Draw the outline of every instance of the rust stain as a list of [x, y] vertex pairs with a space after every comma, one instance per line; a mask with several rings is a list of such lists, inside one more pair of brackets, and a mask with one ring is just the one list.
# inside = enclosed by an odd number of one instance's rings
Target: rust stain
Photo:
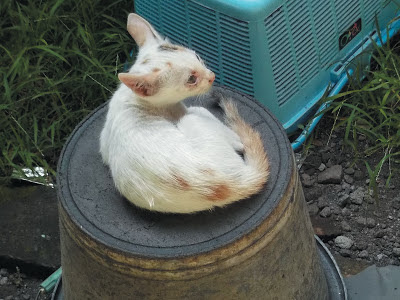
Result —
[[224, 184], [219, 184], [212, 188], [212, 193], [206, 198], [211, 201], [222, 201], [226, 200], [229, 196], [230, 194], [230, 190], [228, 186]]

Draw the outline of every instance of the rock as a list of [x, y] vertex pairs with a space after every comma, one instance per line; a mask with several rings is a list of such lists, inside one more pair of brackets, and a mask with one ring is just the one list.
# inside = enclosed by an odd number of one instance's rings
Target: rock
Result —
[[350, 176], [346, 174], [345, 173], [344, 178], [345, 182], [349, 184], [353, 184], [354, 183], [354, 179]]
[[342, 209], [342, 215], [345, 216], [350, 216], [351, 215], [351, 211], [347, 208], [346, 207]]
[[0, 280], [0, 285], [6, 285], [8, 282], [8, 277], [1, 277]]
[[317, 215], [319, 211], [319, 209], [317, 205], [318, 204], [313, 203], [313, 204], [308, 205], [308, 209], [310, 216]]
[[367, 250], [364, 250], [360, 251], [360, 252], [357, 256], [360, 258], [368, 258], [369, 254]]
[[322, 240], [327, 240], [329, 241], [342, 234], [343, 230], [333, 222], [329, 219], [320, 217], [319, 215], [315, 215], [310, 217], [311, 221], [315, 234], [319, 236]]
[[350, 194], [350, 199], [351, 203], [358, 205], [360, 205], [362, 204], [365, 193], [365, 192], [364, 188], [360, 187], [358, 188]]
[[304, 173], [302, 174], [301, 175], [301, 180], [304, 187], [312, 187], [314, 185], [315, 181], [316, 180], [312, 180], [311, 176], [305, 173]]
[[28, 294], [22, 294], [22, 299], [27, 300], [28, 300], [32, 297]]
[[374, 228], [376, 226], [376, 222], [375, 219], [371, 218], [366, 218], [366, 226], [369, 228]]
[[8, 270], [4, 268], [1, 268], [0, 271], [0, 277], [3, 276], [7, 276], [8, 274]]
[[380, 226], [383, 230], [384, 229], [388, 227], [387, 226], [385, 223], [381, 223]]
[[376, 232], [375, 231], [374, 237], [377, 238], [383, 238], [385, 235], [385, 231], [381, 230], [380, 230]]
[[335, 165], [325, 170], [325, 171], [319, 174], [317, 179], [318, 183], [327, 184], [331, 183], [334, 184], [340, 184], [343, 174], [343, 169], [341, 165]]
[[13, 300], [14, 298], [14, 297], [10, 295], [11, 296], [8, 296], [4, 299], [7, 300]]
[[314, 154], [308, 155], [304, 162], [304, 165], [308, 167], [317, 168], [321, 165], [322, 160], [320, 155]]
[[384, 255], [386, 254], [381, 253], [377, 255], [377, 260], [379, 261], [388, 256]]
[[323, 209], [325, 207], [329, 205], [328, 200], [323, 196], [322, 196], [318, 198], [318, 202], [317, 204], [319, 209]]
[[316, 170], [317, 169], [310, 167], [312, 168], [304, 168], [304, 172], [308, 175], [311, 176], [315, 174]]
[[361, 180], [365, 178], [365, 177], [364, 173], [359, 170], [356, 170], [354, 173], [354, 179], [357, 180]]
[[366, 224], [366, 218], [364, 217], [357, 217], [355, 220], [355, 221], [357, 224], [365, 226]]
[[334, 241], [336, 246], [342, 249], [350, 249], [354, 242], [349, 238], [345, 236], [337, 236]]
[[400, 257], [400, 248], [393, 248], [393, 251], [392, 251], [394, 255]]
[[354, 245], [356, 249], [361, 250], [366, 250], [368, 247], [367, 243], [362, 241], [361, 241], [359, 242], [358, 242]]
[[323, 152], [322, 154], [321, 152], [321, 159], [324, 164], [325, 164], [331, 159], [333, 155], [332, 154], [327, 152]]
[[319, 167], [318, 168], [319, 171], [321, 172], [325, 170], [326, 169], [326, 165], [322, 163], [321, 163]]
[[349, 167], [345, 169], [344, 168], [344, 173], [348, 175], [352, 175], [356, 172], [355, 171], [353, 168]]
[[320, 216], [324, 218], [330, 217], [332, 213], [330, 207], [324, 207], [320, 213]]
[[399, 210], [400, 208], [400, 197], [397, 197], [393, 199], [392, 202], [392, 207], [395, 209]]
[[351, 231], [351, 227], [346, 221], [342, 221], [341, 224], [341, 228], [345, 231]]
[[348, 249], [340, 249], [340, 250], [339, 252], [341, 256], [346, 257], [350, 257], [351, 255], [351, 251]]
[[350, 197], [348, 196], [350, 195], [344, 194], [340, 196], [337, 203], [339, 207], [343, 208], [344, 207], [348, 204], [348, 201]]

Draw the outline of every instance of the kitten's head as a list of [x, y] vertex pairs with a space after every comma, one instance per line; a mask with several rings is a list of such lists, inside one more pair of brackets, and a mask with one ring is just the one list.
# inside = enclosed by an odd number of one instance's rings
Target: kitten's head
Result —
[[193, 51], [184, 47], [172, 44], [162, 38], [148, 22], [139, 16], [133, 13], [128, 16], [127, 29], [138, 45], [139, 51], [136, 62], [131, 68], [128, 73], [119, 73], [118, 78], [135, 93], [139, 97], [153, 105], [159, 106], [173, 104], [178, 102], [188, 97], [204, 93], [209, 90], [215, 78], [214, 73], [207, 69], [198, 55]]

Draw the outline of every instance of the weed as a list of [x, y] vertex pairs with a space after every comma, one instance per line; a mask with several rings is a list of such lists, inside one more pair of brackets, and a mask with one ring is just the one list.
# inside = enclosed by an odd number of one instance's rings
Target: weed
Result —
[[117, 83], [116, 72], [121, 71], [134, 43], [127, 34], [125, 21], [128, 11], [133, 11], [133, 1], [109, 0], [89, 0], [85, 1], [71, 0], [31, 0], [21, 1], [3, 0], [0, 4], [1, 20], [0, 43], [0, 89], [2, 96], [0, 104], [0, 141], [2, 141], [0, 163], [0, 181], [7, 181], [15, 170], [21, 176], [23, 166], [33, 170], [38, 166], [44, 167], [50, 178], [54, 177], [56, 163], [63, 144], [68, 136], [85, 115], [109, 98]]

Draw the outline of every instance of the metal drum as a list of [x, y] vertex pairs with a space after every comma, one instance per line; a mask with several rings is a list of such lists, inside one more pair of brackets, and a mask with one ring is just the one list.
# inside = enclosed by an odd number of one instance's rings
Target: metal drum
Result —
[[97, 109], [77, 127], [64, 147], [58, 166], [58, 187], [62, 264], [62, 291], [58, 291], [58, 296], [68, 300], [97, 299], [228, 299], [303, 299], [307, 300], [346, 299], [345, 290], [336, 269], [324, 266], [330, 258], [321, 254], [314, 237], [290, 144], [284, 131], [279, 123], [266, 109], [249, 97], [223, 87], [214, 87], [213, 92], [203, 100], [187, 99], [186, 104], [203, 106], [222, 119], [221, 111], [217, 104], [218, 92], [231, 97], [238, 103], [239, 110], [244, 119], [261, 133], [270, 163], [270, 179], [262, 192], [249, 199], [212, 211], [186, 215], [154, 213], [134, 207], [115, 190], [108, 168], [103, 165], [99, 152], [99, 136], [104, 122], [107, 109], [106, 104]]

